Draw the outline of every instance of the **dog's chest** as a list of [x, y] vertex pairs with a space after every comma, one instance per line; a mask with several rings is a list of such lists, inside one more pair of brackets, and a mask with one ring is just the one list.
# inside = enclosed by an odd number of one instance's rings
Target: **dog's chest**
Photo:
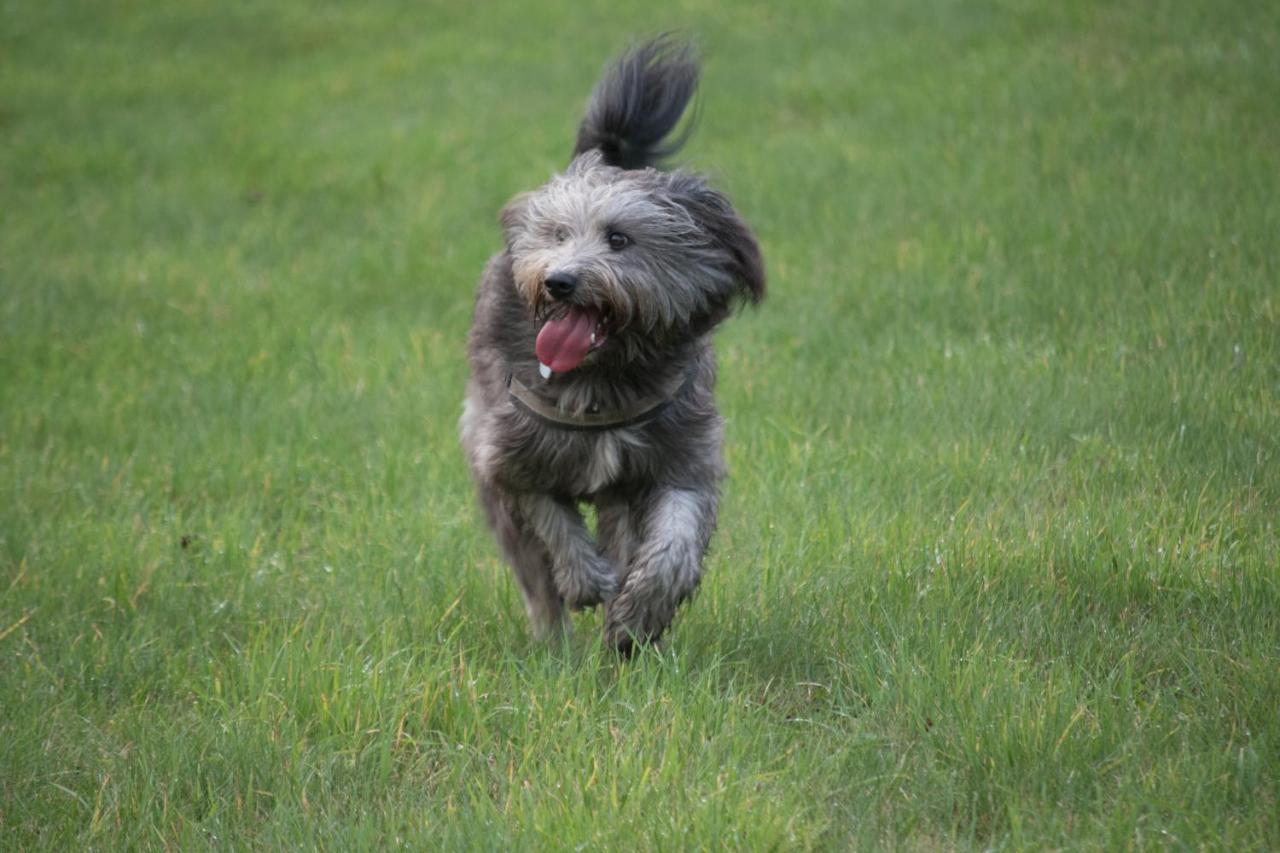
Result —
[[539, 442], [541, 453], [536, 454], [539, 479], [556, 490], [583, 497], [596, 493], [616, 483], [624, 474], [635, 438], [629, 430], [608, 430], [597, 432], [550, 432]]
[[591, 444], [591, 448], [584, 461], [581, 486], [583, 493], [595, 493], [616, 481], [622, 470], [625, 447], [622, 438], [613, 431], [600, 433]]

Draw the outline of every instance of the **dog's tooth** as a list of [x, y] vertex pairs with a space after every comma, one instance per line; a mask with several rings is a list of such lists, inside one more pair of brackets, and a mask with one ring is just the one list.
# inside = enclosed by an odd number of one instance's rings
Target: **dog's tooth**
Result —
[[590, 337], [590, 342], [591, 344], [595, 344], [597, 339], [597, 336], [595, 332], [593, 332]]
[[545, 364], [539, 363], [539, 371], [541, 376], [544, 380], [550, 378], [552, 374], [552, 368]]

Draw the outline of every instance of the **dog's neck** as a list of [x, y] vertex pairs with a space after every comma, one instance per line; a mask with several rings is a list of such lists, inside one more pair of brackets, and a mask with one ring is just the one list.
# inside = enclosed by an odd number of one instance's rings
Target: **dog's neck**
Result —
[[571, 374], [544, 381], [534, 369], [510, 372], [507, 381], [507, 390], [514, 404], [538, 420], [555, 427], [576, 430], [599, 430], [616, 429], [652, 420], [691, 383], [696, 373], [696, 360], [686, 359], [678, 362], [670, 369], [650, 374], [643, 383], [632, 376], [607, 375], [601, 372], [585, 371], [576, 376]]
[[684, 386], [691, 383], [694, 374], [690, 368], [679, 385], [672, 388], [668, 394], [642, 396], [629, 406], [604, 409], [597, 406], [588, 406], [585, 411], [566, 410], [541, 397], [512, 375], [508, 381], [508, 393], [516, 405], [540, 421], [558, 428], [581, 431], [593, 431], [619, 429], [648, 422], [659, 415], [679, 394]]

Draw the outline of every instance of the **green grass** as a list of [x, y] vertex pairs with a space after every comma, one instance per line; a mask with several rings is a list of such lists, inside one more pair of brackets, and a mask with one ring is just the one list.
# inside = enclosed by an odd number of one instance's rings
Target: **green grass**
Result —
[[[1280, 8], [1273, 3], [836, 2], [586, 8], [577, 3], [421, 4], [8, 3], [0, 15], [0, 846], [22, 849], [270, 847], [693, 848], [1280, 848]], [[498, 239], [496, 210], [564, 164], [580, 107], [600, 65], [634, 35], [675, 26], [698, 33], [707, 51], [702, 126], [686, 157], [728, 189], [763, 241], [772, 294], [718, 335], [731, 474], [705, 585], [664, 648], [620, 666], [598, 646], [599, 614], [582, 614], [565, 649], [531, 643], [517, 594], [479, 518], [456, 439], [473, 284]]]

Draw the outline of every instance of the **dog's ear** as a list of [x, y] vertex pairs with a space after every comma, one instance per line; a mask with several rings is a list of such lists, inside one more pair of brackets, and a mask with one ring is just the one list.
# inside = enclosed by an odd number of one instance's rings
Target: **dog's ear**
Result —
[[508, 248], [512, 246], [517, 233], [525, 227], [529, 197], [531, 193], [521, 193], [513, 198], [505, 205], [500, 214], [499, 220], [504, 233], [505, 242]]
[[728, 271], [739, 288], [740, 296], [753, 304], [759, 304], [765, 294], [765, 271], [759, 246], [752, 232], [724, 194], [711, 188], [696, 176], [676, 174], [672, 188], [676, 198], [698, 224], [725, 253], [729, 260]]

